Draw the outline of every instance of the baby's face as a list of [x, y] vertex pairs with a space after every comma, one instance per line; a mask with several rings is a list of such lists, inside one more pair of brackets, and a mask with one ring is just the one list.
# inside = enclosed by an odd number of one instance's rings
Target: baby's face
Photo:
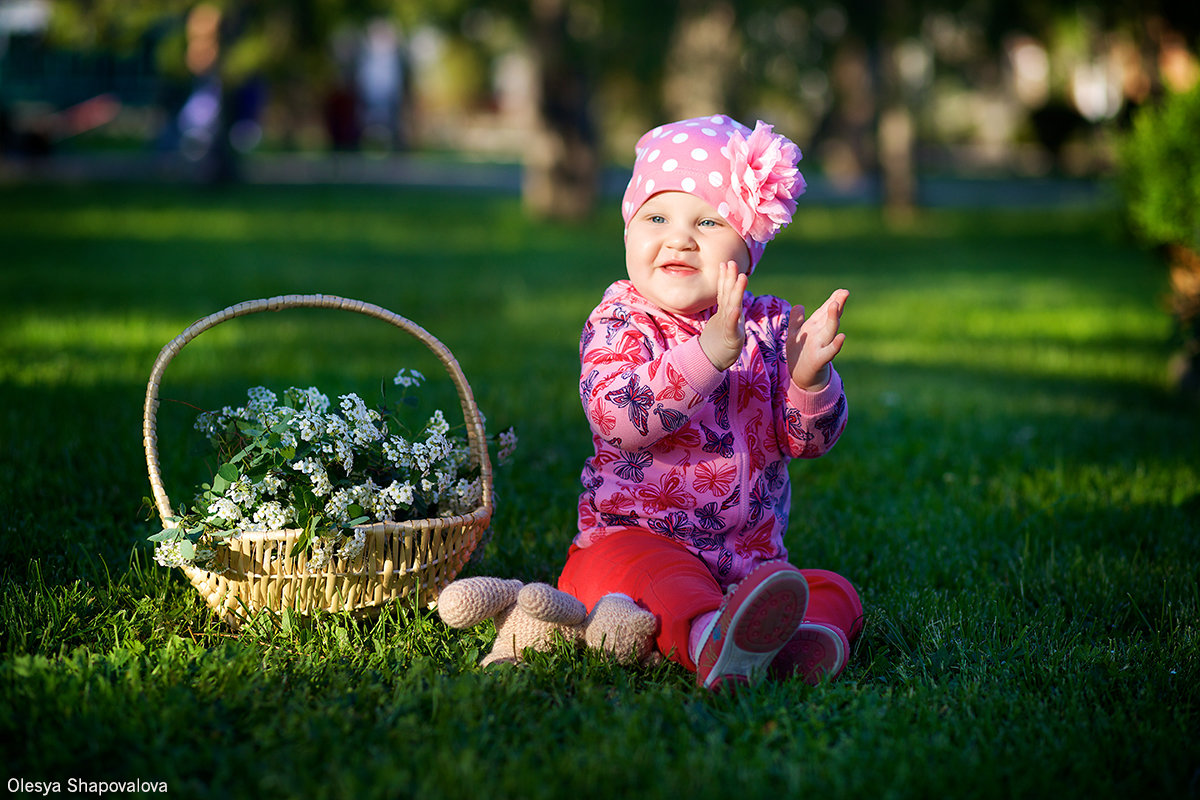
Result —
[[692, 315], [716, 305], [718, 266], [732, 260], [743, 274], [748, 272], [750, 257], [745, 243], [736, 231], [704, 200], [683, 192], [671, 191], [655, 195], [645, 202], [629, 221], [626, 236], [626, 264], [629, 277], [635, 288], [645, 298], [666, 311]]

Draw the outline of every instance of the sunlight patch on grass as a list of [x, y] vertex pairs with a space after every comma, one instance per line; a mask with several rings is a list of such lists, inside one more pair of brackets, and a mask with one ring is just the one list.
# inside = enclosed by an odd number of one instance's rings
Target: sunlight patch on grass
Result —
[[[359, 210], [279, 210], [227, 208], [218, 209], [166, 207], [162, 209], [126, 206], [111, 208], [96, 207], [76, 210], [69, 214], [13, 210], [0, 225], [0, 234], [93, 241], [117, 240], [139, 242], [207, 241], [229, 244], [275, 242], [368, 245], [383, 248], [435, 248], [448, 252], [476, 252], [485, 247], [493, 251], [507, 240], [473, 217], [465, 224], [438, 218], [420, 226], [387, 211], [367, 212]], [[508, 239], [509, 250], [525, 245], [523, 241]]]
[[1142, 349], [1121, 353], [1107, 349], [1049, 341], [1032, 341], [1025, 344], [992, 340], [951, 339], [937, 343], [900, 339], [873, 340], [859, 336], [853, 340], [853, 348], [844, 354], [843, 361], [876, 363], [892, 366], [907, 366], [1005, 374], [1022, 377], [1125, 380], [1160, 388], [1166, 381], [1165, 358], [1149, 357]]
[[165, 318], [116, 311], [111, 313], [75, 313], [69, 316], [50, 316], [35, 310], [10, 315], [2, 329], [3, 346], [0, 350], [0, 380], [22, 386], [70, 385], [81, 386], [146, 379], [157, 351], [191, 321], [172, 322]]
[[78, 346], [85, 343], [91, 347], [104, 350], [119, 350], [152, 346], [157, 348], [178, 334], [187, 323], [180, 324], [163, 318], [117, 312], [111, 313], [76, 313], [69, 316], [51, 316], [32, 310], [25, 313], [10, 316], [5, 326], [4, 337], [7, 344], [30, 348], [57, 348]]
[[[12, 315], [0, 331], [0, 380], [23, 386], [92, 386], [105, 383], [141, 383], [147, 380], [159, 351], [196, 320], [181, 316], [173, 317], [123, 312], [75, 312], [68, 316], [51, 317], [34, 310]], [[404, 360], [404, 367], [417, 358], [424, 367], [432, 357], [418, 344], [406, 351], [404, 345], [417, 340], [374, 320], [362, 320], [366, 324], [355, 326], [356, 319], [324, 319], [322, 328], [302, 319], [260, 315], [214, 326], [193, 339], [173, 358], [167, 373], [192, 380], [258, 372], [265, 380], [290, 371], [301, 373], [311, 370], [313, 361], [336, 361], [343, 370], [352, 374], [394, 375], [393, 353]]]
[[1117, 306], [1089, 296], [1086, 288], [1078, 287], [1067, 293], [1033, 285], [993, 298], [965, 281], [947, 282], [940, 297], [889, 291], [884, 304], [867, 294], [846, 316], [844, 329], [848, 336], [842, 359], [894, 365], [909, 365], [1045, 377], [1117, 379], [1155, 386], [1164, 385], [1171, 318], [1134, 297]]

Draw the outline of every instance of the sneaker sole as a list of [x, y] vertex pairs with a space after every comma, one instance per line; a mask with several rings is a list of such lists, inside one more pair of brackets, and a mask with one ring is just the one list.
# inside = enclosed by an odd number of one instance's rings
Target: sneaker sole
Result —
[[803, 680], [811, 684], [818, 683], [823, 677], [836, 678], [845, 667], [847, 655], [842, 637], [832, 629], [819, 623], [803, 623], [795, 638], [802, 642], [801, 651], [803, 658], [798, 660], [793, 669], [799, 670]]
[[710, 637], [725, 640], [717, 657], [701, 682], [702, 687], [711, 688], [732, 683], [754, 683], [759, 679], [779, 651], [797, 631], [807, 609], [808, 587], [803, 575], [789, 565], [760, 567], [736, 588], [730, 599], [740, 603], [727, 621], [719, 620]]

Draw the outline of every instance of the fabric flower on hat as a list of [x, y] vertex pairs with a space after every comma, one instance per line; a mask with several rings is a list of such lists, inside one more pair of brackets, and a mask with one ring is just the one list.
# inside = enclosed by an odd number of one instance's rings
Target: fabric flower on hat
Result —
[[796, 165], [801, 157], [800, 149], [784, 136], [773, 133], [773, 126], [758, 120], [755, 130], [746, 139], [738, 130], [732, 132], [727, 146], [731, 169], [730, 186], [727, 194], [731, 221], [743, 236], [764, 243], [772, 240], [779, 229], [789, 223], [796, 209], [795, 198], [804, 192], [806, 184]]

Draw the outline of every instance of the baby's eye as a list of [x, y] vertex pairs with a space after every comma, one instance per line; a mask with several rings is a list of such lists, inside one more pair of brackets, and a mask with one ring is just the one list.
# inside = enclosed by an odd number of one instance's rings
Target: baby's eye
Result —
[[703, 219], [699, 224], [702, 226], [713, 227], [717, 226], [719, 224], [716, 220], [710, 219]]
[[649, 216], [650, 221], [657, 224], [662, 223], [666, 221], [664, 216], [656, 214]]

